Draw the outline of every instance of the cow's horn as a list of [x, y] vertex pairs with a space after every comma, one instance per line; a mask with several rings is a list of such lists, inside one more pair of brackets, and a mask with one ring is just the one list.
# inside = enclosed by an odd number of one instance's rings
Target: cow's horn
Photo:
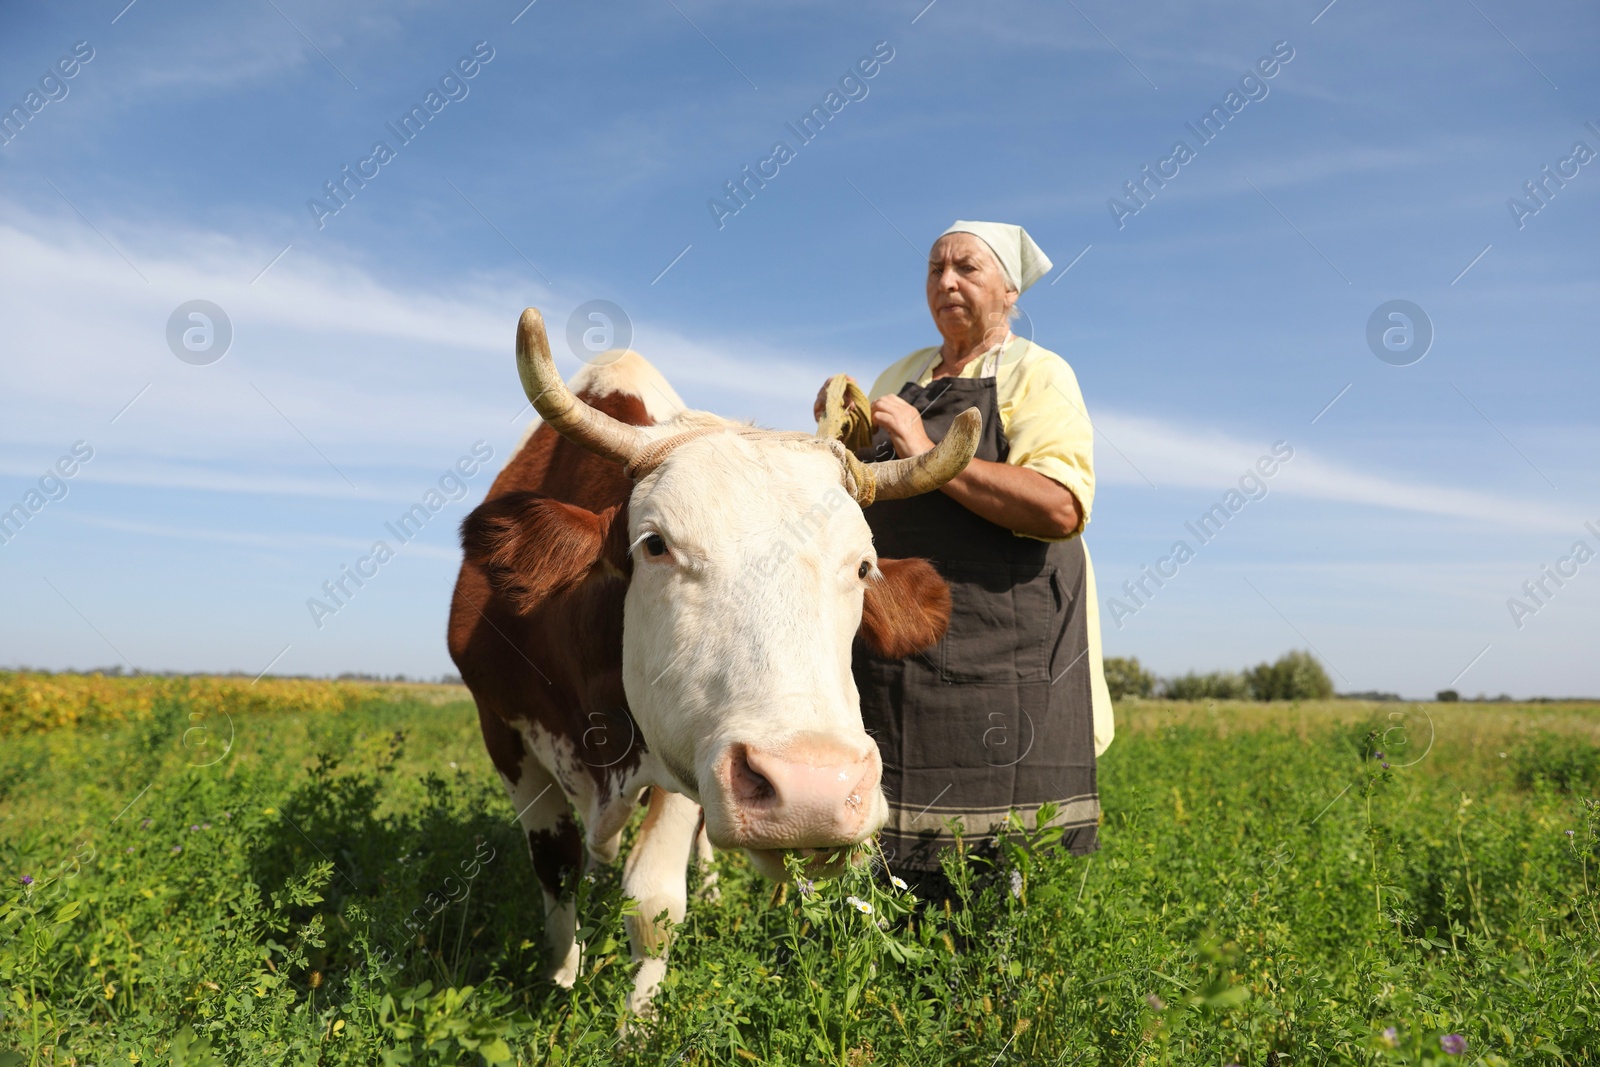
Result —
[[911, 458], [867, 463], [876, 480], [876, 500], [903, 499], [936, 490], [961, 472], [973, 457], [979, 443], [983, 419], [977, 408], [970, 408], [957, 415], [943, 439], [930, 451]]
[[621, 422], [593, 408], [571, 393], [564, 383], [553, 361], [542, 317], [538, 309], [530, 307], [522, 313], [517, 330], [516, 349], [518, 370], [526, 395], [542, 419], [561, 435], [591, 451], [625, 465], [630, 463], [644, 445], [643, 434], [635, 427]]

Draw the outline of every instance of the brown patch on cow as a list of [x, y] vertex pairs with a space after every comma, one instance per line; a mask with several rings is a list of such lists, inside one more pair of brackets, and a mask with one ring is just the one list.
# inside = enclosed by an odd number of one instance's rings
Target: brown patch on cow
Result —
[[877, 564], [883, 578], [867, 584], [859, 635], [877, 655], [891, 659], [904, 658], [933, 646], [945, 635], [950, 620], [951, 602], [949, 586], [927, 560], [915, 559], [880, 559]]
[[636, 751], [645, 749], [645, 743], [629, 710], [619, 703], [607, 704], [604, 694], [609, 693], [611, 684], [609, 678], [596, 679], [597, 690], [591, 692], [585, 700], [586, 706], [592, 709], [587, 712], [587, 724], [580, 738], [575, 739], [575, 754], [579, 760], [592, 767], [602, 768], [621, 763]]
[[558, 898], [566, 896], [573, 887], [583, 864], [583, 840], [576, 823], [569, 815], [563, 814], [552, 829], [529, 831], [527, 836], [533, 865], [537, 878], [545, 890]]
[[[532, 491], [597, 512], [609, 506], [625, 502], [633, 486], [620, 466], [567, 441], [547, 425], [541, 425], [494, 481], [487, 495], [490, 500], [514, 491]], [[654, 424], [641, 398], [626, 393], [614, 392], [598, 397], [588, 393], [579, 394], [590, 406], [630, 425], [645, 426]]]
[[[598, 514], [533, 492], [519, 491], [486, 501], [466, 517], [460, 533], [466, 560], [483, 569], [495, 591], [524, 614], [567, 592], [601, 564], [619, 514], [625, 516], [625, 507], [611, 506]], [[613, 561], [612, 570], [621, 573]]]
[[480, 705], [478, 709], [481, 730], [488, 753], [495, 768], [512, 786], [520, 780], [526, 750], [521, 734], [485, 705]]
[[[465, 539], [471, 542], [455, 588], [448, 630], [449, 651], [478, 706], [487, 748], [498, 769], [506, 770], [520, 722], [536, 723], [550, 734], [577, 742], [594, 726], [593, 712], [605, 714], [619, 745], [632, 728], [621, 679], [623, 601], [631, 570], [626, 551], [626, 508], [632, 485], [620, 466], [573, 444], [545, 425], [539, 427], [496, 478]], [[640, 737], [619, 761], [606, 767], [589, 762], [586, 769], [603, 796], [612, 793], [636, 770], [645, 748]], [[648, 425], [652, 422], [640, 397], [614, 392], [604, 396], [582, 395], [594, 407], [630, 425]], [[541, 559], [551, 564], [551, 573], [540, 572]], [[517, 516], [535, 519], [524, 529]]]

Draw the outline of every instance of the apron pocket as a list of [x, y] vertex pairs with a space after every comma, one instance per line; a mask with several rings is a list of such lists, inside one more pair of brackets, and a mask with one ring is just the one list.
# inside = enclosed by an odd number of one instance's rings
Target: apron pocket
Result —
[[946, 636], [938, 648], [941, 680], [948, 683], [1013, 683], [1049, 680], [1047, 644], [1053, 632], [1056, 610], [1053, 565], [982, 564], [961, 562], [945, 564], [940, 568], [950, 585], [952, 601], [951, 622]]

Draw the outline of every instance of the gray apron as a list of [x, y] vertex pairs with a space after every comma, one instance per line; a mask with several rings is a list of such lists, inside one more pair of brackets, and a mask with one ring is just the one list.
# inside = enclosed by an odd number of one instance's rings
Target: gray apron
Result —
[[[866, 729], [880, 745], [890, 816], [880, 838], [892, 865], [925, 872], [939, 869], [939, 854], [954, 843], [947, 821], [959, 819], [968, 845], [981, 848], [992, 839], [992, 831], [1013, 808], [1033, 828], [1042, 802], [1058, 804], [1051, 825], [1065, 828], [1060, 845], [1079, 855], [1097, 849], [1098, 803], [1086, 610], [1086, 557], [1081, 538], [1051, 543], [1014, 535], [937, 491], [908, 499], [874, 503], [865, 512], [879, 555], [888, 558], [928, 558], [950, 585], [953, 612], [947, 636], [929, 651], [900, 660], [883, 660], [857, 641], [852, 667]], [[934, 378], [926, 388], [908, 380], [898, 395], [921, 412], [925, 431], [935, 443], [943, 438], [956, 414], [975, 406], [983, 416], [983, 433], [975, 458], [1005, 463], [1010, 448], [1001, 423], [994, 367], [1000, 351], [987, 356], [982, 378]], [[870, 459], [894, 458], [893, 448], [882, 429], [875, 432]]]

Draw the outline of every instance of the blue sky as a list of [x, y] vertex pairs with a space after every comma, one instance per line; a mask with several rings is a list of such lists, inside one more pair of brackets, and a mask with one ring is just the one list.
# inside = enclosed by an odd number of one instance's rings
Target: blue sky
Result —
[[[305, 605], [480, 440], [504, 458], [527, 418], [512, 362], [513, 325], [523, 305], [543, 307], [567, 373], [581, 365], [561, 341], [569, 314], [590, 299], [625, 308], [636, 347], [660, 366], [691, 405], [784, 428], [806, 427], [817, 383], [840, 369], [864, 377], [935, 337], [922, 296], [922, 252], [954, 217], [1023, 223], [1058, 266], [1021, 300], [1034, 338], [1073, 364], [1097, 429], [1098, 492], [1088, 535], [1105, 601], [1185, 538], [1197, 552], [1138, 612], [1105, 629], [1107, 654], [1136, 655], [1162, 673], [1245, 665], [1308, 645], [1327, 661], [1341, 690], [1600, 693], [1600, 559], [1532, 603], [1520, 587], [1600, 532], [1598, 160], [1584, 164], [1519, 224], [1506, 202], [1584, 143], [1600, 153], [1600, 11], [1578, 2], [1152, 4], [732, 4], [677, 0], [632, 3], [215, 4], [119, 1], [19, 6], [0, 14], [0, 105], [18, 107], [79, 41], [94, 51], [0, 150], [0, 509], [19, 502], [79, 440], [94, 452], [0, 551], [0, 664], [198, 670], [441, 674], [457, 525], [493, 477], [484, 470], [320, 630]], [[1405, 367], [1380, 361], [1365, 336], [1373, 310], [1396, 298], [1420, 305], [1435, 331], [1427, 356]], [[222, 360], [191, 366], [168, 349], [168, 316], [196, 298], [222, 306], [234, 335]], [[1185, 530], [1280, 440], [1295, 456], [1203, 547]], [[708, 201], [782, 138], [795, 155], [720, 228]], [[875, 49], [891, 56], [808, 144], [787, 131]], [[1292, 52], [1208, 144], [1188, 131], [1275, 47]], [[306, 202], [384, 139], [395, 153], [322, 227]], [[1120, 227], [1107, 202], [1184, 138], [1195, 154]], [[388, 130], [478, 46], [481, 61], [409, 144]], [[1539, 609], [1513, 620], [1510, 597]]]

